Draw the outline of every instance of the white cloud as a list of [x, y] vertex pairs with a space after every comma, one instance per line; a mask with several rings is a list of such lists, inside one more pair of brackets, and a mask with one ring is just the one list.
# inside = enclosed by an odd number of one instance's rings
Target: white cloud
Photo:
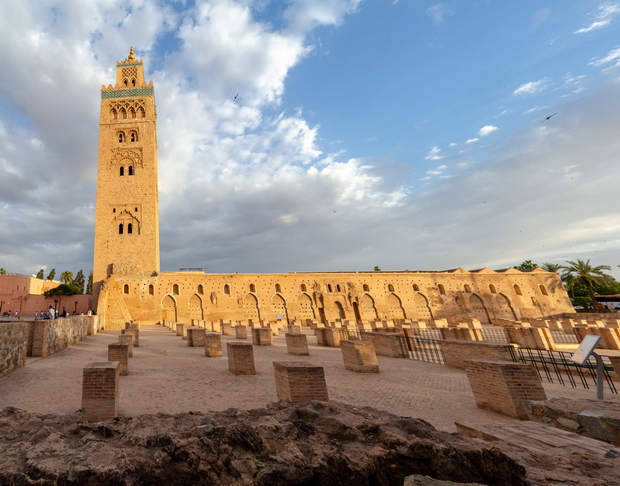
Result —
[[498, 130], [498, 127], [489, 125], [486, 125], [480, 129], [478, 133], [478, 137], [482, 137], [486, 136], [495, 131]]
[[544, 110], [549, 108], [549, 106], [536, 106], [529, 109], [522, 113], [523, 115], [528, 114], [535, 112]]
[[599, 29], [608, 25], [611, 23], [612, 18], [620, 12], [620, 5], [609, 2], [606, 2], [598, 6], [598, 9], [588, 15], [596, 19], [587, 27], [582, 28], [574, 32], [575, 34], [586, 33]]
[[463, 143], [467, 144], [471, 144], [476, 142], [480, 140], [479, 138], [471, 138], [473, 139], [469, 139]]
[[303, 33], [307, 32], [320, 25], [339, 25], [343, 22], [344, 16], [355, 12], [362, 0], [294, 0], [288, 3], [291, 4], [284, 13], [284, 18], [288, 21], [292, 31]]
[[439, 155], [441, 149], [435, 146], [429, 151], [425, 157], [426, 160], [441, 160], [443, 157], [443, 155]]
[[537, 81], [525, 83], [520, 86], [515, 90], [514, 89], [513, 95], [531, 95], [536, 94], [544, 90], [549, 80], [546, 78]]
[[619, 46], [609, 52], [605, 57], [597, 59], [593, 59], [589, 64], [595, 66], [601, 66], [611, 62], [620, 60], [620, 46]]
[[426, 13], [432, 18], [435, 25], [439, 25], [444, 23], [445, 17], [450, 15], [454, 15], [454, 11], [447, 7], [443, 3], [439, 3], [427, 9]]

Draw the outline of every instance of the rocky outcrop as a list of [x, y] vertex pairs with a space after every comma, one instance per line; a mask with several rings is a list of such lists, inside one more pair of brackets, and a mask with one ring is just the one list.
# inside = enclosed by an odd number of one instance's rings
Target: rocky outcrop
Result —
[[282, 401], [262, 409], [246, 411], [231, 410], [210, 414], [194, 412], [175, 415], [158, 414], [91, 424], [85, 422], [81, 413], [67, 416], [38, 415], [7, 407], [0, 414], [0, 484], [127, 485], [177, 485], [200, 484], [244, 485], [402, 485], [406, 476], [418, 474], [461, 482], [477, 482], [489, 485], [516, 486], [525, 485], [525, 468], [497, 449], [484, 447], [469, 439], [438, 431], [422, 420], [398, 417], [378, 410], [333, 403], [319, 402], [292, 405]]
[[620, 445], [620, 402], [616, 401], [592, 400], [578, 400], [559, 398], [550, 400], [526, 403], [528, 415], [533, 420], [537, 421], [596, 439], [608, 442], [615, 445]]

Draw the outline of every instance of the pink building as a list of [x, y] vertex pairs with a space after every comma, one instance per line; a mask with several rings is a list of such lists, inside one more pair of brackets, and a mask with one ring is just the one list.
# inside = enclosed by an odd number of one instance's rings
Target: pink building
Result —
[[65, 307], [68, 313], [87, 314], [92, 307], [92, 295], [84, 294], [46, 298], [43, 293], [62, 284], [58, 281], [48, 281], [29, 276], [17, 274], [0, 275], [0, 317], [3, 317], [6, 312], [10, 312], [10, 316], [14, 317], [16, 311], [20, 318], [31, 319], [38, 313], [39, 315], [51, 306], [60, 311]]

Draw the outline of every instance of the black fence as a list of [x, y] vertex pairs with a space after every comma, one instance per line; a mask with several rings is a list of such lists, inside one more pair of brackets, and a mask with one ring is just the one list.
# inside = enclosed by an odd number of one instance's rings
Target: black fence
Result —
[[411, 359], [428, 362], [441, 364], [445, 364], [445, 359], [440, 339], [428, 339], [416, 336], [417, 337], [411, 337], [405, 338], [407, 346], [408, 357]]
[[[597, 367], [595, 358], [591, 357], [583, 366], [570, 360], [573, 353], [568, 352], [509, 347], [513, 362], [532, 364], [536, 369], [541, 381], [560, 384], [566, 386], [589, 388], [597, 386]], [[604, 377], [608, 389], [615, 394], [619, 394], [610, 374], [613, 369], [609, 361], [604, 358]]]

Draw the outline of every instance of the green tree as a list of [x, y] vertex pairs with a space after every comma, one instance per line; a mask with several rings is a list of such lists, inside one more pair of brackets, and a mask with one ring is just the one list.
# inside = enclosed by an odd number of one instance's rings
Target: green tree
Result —
[[4, 268], [0, 268], [0, 275], [5, 275], [7, 273], [5, 269]]
[[39, 270], [36, 276], [36, 278], [43, 280], [44, 278], [44, 270], [43, 268]]
[[94, 273], [90, 272], [87, 283], [86, 290], [86, 294], [92, 294], [93, 286], [93, 274]]
[[84, 275], [82, 270], [80, 269], [76, 275], [73, 281], [73, 284], [80, 288], [81, 292], [79, 293], [84, 293], [85, 280]]
[[374, 269], [375, 272], [379, 272], [382, 270], [377, 266], [375, 266]]
[[69, 271], [64, 271], [61, 275], [60, 277], [60, 281], [66, 284], [72, 283], [73, 281], [73, 273]]
[[58, 286], [45, 292], [44, 293], [45, 297], [50, 297], [64, 295], [74, 295], [80, 293], [80, 289], [76, 286], [72, 284], [62, 284]]
[[518, 266], [514, 268], [521, 271], [528, 270], [536, 268], [538, 268], [538, 265], [530, 260], [527, 260]]
[[54, 280], [56, 273], [56, 268], [52, 269], [48, 275], [47, 280], [51, 281]]
[[586, 289], [593, 307], [596, 307], [597, 303], [595, 296], [594, 286], [598, 286], [609, 285], [614, 279], [602, 271], [607, 270], [611, 270], [611, 266], [603, 265], [594, 267], [589, 264], [590, 260], [584, 261], [579, 259], [575, 262], [571, 261], [567, 261], [568, 265], [564, 267], [564, 271], [562, 277], [568, 288], [574, 291], [572, 288], [579, 284], [583, 285]]
[[564, 267], [564, 266], [559, 264], [551, 263], [543, 263], [541, 268], [549, 272], [558, 273], [565, 268]]

